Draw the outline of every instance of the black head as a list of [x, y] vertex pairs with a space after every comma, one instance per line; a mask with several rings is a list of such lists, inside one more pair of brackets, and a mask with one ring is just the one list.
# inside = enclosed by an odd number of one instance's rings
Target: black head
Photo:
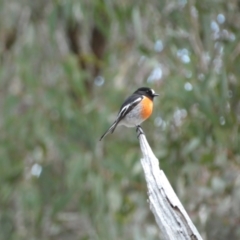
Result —
[[159, 96], [159, 94], [156, 94], [154, 90], [150, 88], [144, 87], [140, 87], [142, 88], [137, 89], [134, 93], [140, 94], [146, 96], [151, 99], [152, 99], [157, 96]]

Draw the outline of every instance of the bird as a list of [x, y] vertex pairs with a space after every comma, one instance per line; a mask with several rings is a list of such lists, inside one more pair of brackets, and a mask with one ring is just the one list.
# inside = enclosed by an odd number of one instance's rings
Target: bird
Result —
[[156, 96], [160, 96], [152, 89], [147, 87], [140, 87], [131, 95], [125, 100], [120, 108], [119, 112], [116, 119], [113, 123], [108, 129], [101, 137], [99, 140], [100, 142], [108, 133], [113, 133], [117, 126], [123, 125], [127, 127], [140, 127], [140, 124], [151, 116], [153, 109], [153, 100]]

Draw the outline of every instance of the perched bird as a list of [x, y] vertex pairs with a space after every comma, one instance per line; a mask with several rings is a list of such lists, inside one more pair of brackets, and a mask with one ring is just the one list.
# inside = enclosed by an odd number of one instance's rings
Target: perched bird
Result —
[[146, 87], [142, 87], [138, 89], [133, 93], [133, 94], [126, 99], [122, 105], [118, 114], [117, 118], [107, 131], [101, 136], [100, 141], [109, 133], [113, 133], [117, 125], [123, 125], [127, 127], [137, 127], [144, 121], [151, 116], [153, 108], [153, 101], [154, 97], [158, 96], [160, 94], [156, 94], [154, 90]]

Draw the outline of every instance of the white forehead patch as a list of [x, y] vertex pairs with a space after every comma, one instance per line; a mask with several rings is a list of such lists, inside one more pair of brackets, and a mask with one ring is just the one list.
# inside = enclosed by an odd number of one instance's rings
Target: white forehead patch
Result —
[[153, 96], [155, 93], [155, 92], [152, 88], [151, 91]]

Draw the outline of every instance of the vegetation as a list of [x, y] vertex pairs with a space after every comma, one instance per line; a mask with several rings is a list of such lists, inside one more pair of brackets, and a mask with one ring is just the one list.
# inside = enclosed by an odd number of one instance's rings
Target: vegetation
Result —
[[159, 239], [160, 234], [148, 206], [146, 188], [140, 161], [141, 155], [135, 130], [119, 127], [113, 135], [108, 135], [101, 143], [97, 140], [113, 121], [123, 100], [140, 86], [150, 86], [161, 95], [156, 99], [153, 117], [142, 125], [151, 146], [179, 197], [204, 239], [215, 240], [240, 239], [240, 207], [240, 50], [240, 7], [238, 1], [204, 0], [200, 1], [188, 0], [115, 1], [91, 0], [52, 1], [2, 0], [0, 4], [0, 132], [0, 239], [7, 240], [102, 239], [106, 240], [121, 239]]

